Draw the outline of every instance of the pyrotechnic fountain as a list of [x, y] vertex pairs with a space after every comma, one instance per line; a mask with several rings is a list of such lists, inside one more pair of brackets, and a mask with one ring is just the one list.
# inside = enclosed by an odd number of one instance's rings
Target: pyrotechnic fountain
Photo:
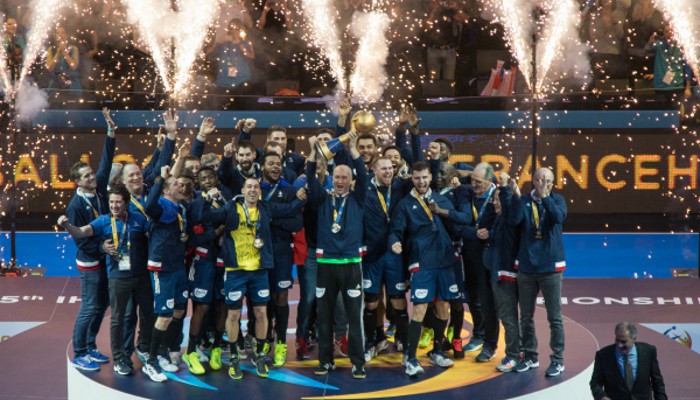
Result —
[[687, 61], [691, 67], [696, 77], [700, 78], [700, 24], [697, 22], [700, 17], [700, 3], [693, 1], [679, 2], [675, 0], [653, 0], [654, 6], [662, 12], [673, 31], [675, 39], [682, 49]]

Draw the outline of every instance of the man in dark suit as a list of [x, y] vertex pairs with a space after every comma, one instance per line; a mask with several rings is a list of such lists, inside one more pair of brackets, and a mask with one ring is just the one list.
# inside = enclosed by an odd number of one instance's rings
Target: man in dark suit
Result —
[[660, 371], [655, 346], [641, 342], [635, 343], [637, 332], [636, 326], [627, 322], [621, 322], [616, 325], [615, 332], [615, 344], [607, 346], [596, 353], [594, 368], [590, 384], [591, 392], [596, 400], [606, 399], [611, 400], [623, 399], [628, 400], [647, 399], [666, 400], [665, 385]]

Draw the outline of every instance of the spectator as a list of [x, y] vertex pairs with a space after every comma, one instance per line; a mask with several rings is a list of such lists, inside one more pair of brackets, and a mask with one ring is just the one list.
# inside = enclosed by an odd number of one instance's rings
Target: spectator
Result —
[[629, 70], [630, 87], [634, 89], [634, 83], [653, 71], [653, 60], [649, 52], [645, 51], [645, 46], [650, 36], [655, 32], [663, 32], [663, 15], [653, 5], [651, 0], [638, 0], [627, 14], [626, 23], [627, 25], [625, 29], [626, 35], [625, 41], [623, 45], [626, 50], [627, 64]]
[[62, 26], [58, 26], [55, 31], [53, 43], [48, 50], [46, 60], [46, 67], [50, 73], [49, 89], [58, 90], [69, 90], [68, 94], [72, 96], [80, 96], [82, 93], [82, 89], [78, 70], [79, 66], [79, 55], [78, 48], [70, 42], [67, 34], [65, 30]]
[[255, 57], [253, 46], [251, 42], [247, 40], [247, 34], [241, 21], [237, 19], [232, 19], [229, 23], [227, 33], [209, 52], [215, 59], [218, 65], [216, 69], [216, 84], [219, 93], [244, 93], [249, 90], [249, 83], [252, 77], [251, 68], [251, 62]]
[[299, 75], [291, 68], [292, 64], [292, 48], [296, 46], [290, 45], [290, 36], [287, 32], [293, 28], [291, 13], [286, 0], [267, 0], [264, 5], [261, 15], [257, 22], [257, 26], [260, 31], [260, 40], [267, 50], [261, 55], [264, 56], [260, 60], [260, 65], [267, 77], [274, 79], [290, 79]]
[[217, 43], [226, 36], [229, 22], [234, 19], [239, 20], [243, 25], [246, 30], [251, 30], [254, 26], [253, 20], [243, 0], [224, 0], [219, 3], [218, 20], [217, 24], [215, 27], [216, 30], [215, 39]]
[[584, 36], [590, 43], [592, 47], [591, 60], [594, 75], [596, 79], [618, 78], [626, 75], [625, 59], [622, 55], [622, 43], [624, 39], [624, 24], [625, 10], [618, 6], [618, 0], [600, 0], [592, 9], [584, 26], [587, 31]]
[[686, 61], [681, 49], [673, 37], [673, 32], [669, 26], [665, 26], [663, 37], [654, 32], [650, 38], [644, 49], [654, 52], [655, 57], [654, 61], [653, 86], [657, 94], [663, 94], [667, 101], [671, 102], [677, 99], [685, 91], [685, 96], [689, 97], [691, 92], [692, 73], [689, 66]]
[[427, 49], [427, 63], [429, 74], [429, 78], [432, 80], [440, 79], [454, 81], [455, 77], [456, 59], [456, 48], [458, 43], [459, 33], [463, 23], [467, 20], [467, 15], [459, 8], [459, 4], [457, 0], [450, 0], [435, 3], [426, 22], [426, 29], [425, 34]]

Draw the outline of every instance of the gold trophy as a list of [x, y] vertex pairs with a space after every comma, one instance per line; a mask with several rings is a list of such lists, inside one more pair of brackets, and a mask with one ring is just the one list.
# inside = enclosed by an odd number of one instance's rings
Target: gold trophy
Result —
[[350, 131], [344, 134], [327, 142], [316, 143], [316, 151], [323, 156], [326, 161], [330, 161], [343, 145], [349, 141], [350, 133], [355, 132], [359, 134], [365, 134], [371, 132], [374, 128], [376, 124], [376, 120], [372, 113], [368, 111], [361, 110], [355, 113], [352, 117]]

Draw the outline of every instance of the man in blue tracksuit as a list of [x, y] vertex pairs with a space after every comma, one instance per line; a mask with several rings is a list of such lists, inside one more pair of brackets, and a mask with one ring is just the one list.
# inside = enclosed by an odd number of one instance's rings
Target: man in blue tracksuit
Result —
[[110, 214], [104, 214], [83, 227], [77, 227], [70, 224], [66, 216], [59, 218], [58, 225], [62, 226], [75, 238], [97, 237], [101, 240], [108, 238], [112, 242], [113, 250], [107, 255], [109, 274], [109, 293], [111, 312], [110, 337], [115, 374], [130, 375], [133, 371], [127, 344], [123, 341], [127, 338], [123, 331], [127, 307], [132, 301], [138, 306], [140, 327], [145, 337], [140, 339], [142, 346], [149, 346], [150, 335], [145, 333], [153, 330], [153, 299], [146, 267], [148, 255], [146, 234], [148, 230], [148, 221], [139, 213], [128, 212], [130, 194], [123, 185], [119, 184], [109, 190], [109, 204]]
[[[82, 300], [73, 331], [73, 339], [74, 357], [71, 364], [76, 368], [90, 371], [99, 370], [99, 363], [105, 363], [110, 360], [98, 351], [96, 345], [96, 338], [109, 301], [107, 275], [104, 253], [100, 250], [101, 242], [100, 237], [73, 238], [77, 248], [76, 263], [80, 276]], [[109, 116], [109, 111], [105, 109], [104, 114], [108, 127], [106, 140], [96, 175], [87, 163], [79, 162], [73, 165], [70, 173], [77, 186], [76, 192], [69, 203], [65, 213], [72, 225], [81, 227], [87, 225], [93, 220], [108, 212], [107, 186], [116, 144], [115, 139], [116, 126]]]
[[163, 382], [168, 379], [162, 372], [158, 358], [159, 347], [169, 342], [166, 332], [173, 318], [183, 319], [187, 301], [187, 278], [185, 274], [184, 261], [187, 236], [187, 223], [185, 209], [179, 203], [185, 197], [179, 180], [170, 175], [170, 167], [165, 165], [151, 190], [145, 209], [152, 222], [149, 240], [148, 268], [151, 273], [151, 280], [154, 296], [154, 312], [157, 316], [154, 326], [147, 360], [142, 369], [154, 382]]
[[561, 292], [563, 273], [566, 267], [562, 233], [562, 227], [567, 214], [566, 202], [562, 196], [552, 192], [555, 177], [550, 169], [540, 168], [533, 176], [535, 190], [523, 196], [515, 206], [513, 224], [520, 224], [520, 242], [515, 264], [518, 271], [519, 302], [521, 315], [520, 319], [525, 357], [514, 369], [519, 373], [539, 366], [537, 348], [538, 344], [535, 333], [534, 316], [537, 294], [541, 290], [544, 299], [550, 330], [551, 363], [545, 372], [546, 376], [557, 376], [564, 371], [563, 355], [565, 344], [564, 328], [561, 313]]
[[397, 319], [397, 344], [405, 345], [408, 319], [405, 294], [407, 285], [401, 256], [393, 253], [388, 245], [391, 217], [397, 205], [413, 187], [410, 180], [394, 178], [393, 163], [386, 157], [379, 157], [374, 164], [374, 176], [369, 183], [363, 212], [364, 242], [368, 248], [363, 260], [363, 286], [365, 297], [365, 308], [363, 318], [365, 333], [365, 362], [369, 362], [381, 349], [377, 345], [382, 338], [376, 338], [377, 308], [379, 303], [382, 285], [386, 285], [386, 293], [394, 307]]
[[408, 260], [411, 277], [411, 300], [414, 304], [413, 312], [408, 331], [408, 347], [404, 360], [406, 375], [413, 376], [424, 372], [415, 355], [421, 331], [421, 324], [430, 302], [435, 301], [436, 318], [433, 328], [435, 332], [435, 341], [433, 350], [429, 353], [431, 362], [443, 367], [450, 367], [455, 364], [444, 355], [441, 348], [449, 312], [448, 302], [460, 296], [453, 269], [449, 267], [455, 262], [458, 255], [455, 251], [447, 229], [452, 224], [466, 224], [466, 216], [456, 211], [449, 200], [429, 189], [432, 178], [429, 164], [419, 161], [413, 166], [412, 181], [415, 188], [399, 204], [392, 218], [389, 243], [394, 254], [400, 254], [405, 251], [409, 254]]
[[261, 191], [259, 180], [248, 177], [244, 182], [242, 191], [243, 197], [242, 201], [230, 201], [225, 208], [226, 215], [223, 241], [220, 255], [226, 268], [225, 279], [226, 302], [229, 308], [226, 324], [226, 328], [230, 342], [230, 360], [229, 377], [237, 380], [243, 377], [235, 341], [239, 333], [239, 322], [244, 296], [250, 298], [256, 318], [255, 331], [257, 342], [253, 362], [257, 374], [262, 377], [268, 377], [268, 368], [265, 362], [264, 346], [266, 342], [267, 326], [266, 310], [270, 295], [268, 271], [274, 268], [274, 243], [271, 231], [271, 219], [276, 218], [283, 218], [300, 213], [303, 202], [297, 199], [288, 204], [284, 204], [260, 201]]
[[483, 253], [483, 262], [488, 271], [498, 315], [505, 332], [505, 350], [506, 356], [496, 368], [499, 372], [509, 372], [513, 370], [518, 362], [520, 351], [520, 327], [518, 317], [518, 297], [517, 274], [514, 265], [517, 250], [518, 240], [517, 226], [513, 226], [513, 202], [519, 202], [520, 192], [516, 182], [504, 172], [500, 172], [500, 186], [493, 198], [495, 211], [497, 215], [492, 226], [487, 232], [482, 231], [478, 234], [487, 239], [488, 243]]
[[[275, 218], [271, 223], [272, 243], [275, 249], [274, 258], [274, 267], [269, 276], [272, 295], [272, 304], [268, 307], [269, 325], [274, 317], [274, 327], [277, 339], [275, 343], [273, 365], [277, 367], [283, 366], [286, 362], [287, 345], [286, 338], [290, 310], [288, 300], [288, 291], [293, 287], [293, 233], [303, 229], [303, 215], [301, 212], [285, 218]], [[296, 189], [282, 177], [283, 165], [279, 154], [273, 152], [262, 155], [262, 175], [261, 188], [263, 201], [281, 204], [288, 204], [296, 198]], [[268, 325], [268, 332], [272, 326]]]
[[332, 332], [333, 312], [339, 292], [341, 293], [349, 324], [348, 336], [349, 354], [354, 378], [365, 379], [362, 325], [362, 279], [361, 258], [364, 252], [362, 237], [363, 235], [362, 217], [367, 188], [367, 176], [364, 163], [357, 149], [357, 133], [351, 133], [348, 148], [356, 174], [355, 191], [351, 190], [352, 171], [348, 165], [337, 165], [333, 172], [333, 191], [327, 192], [316, 178], [316, 137], [309, 139], [311, 150], [307, 164], [308, 196], [311, 206], [318, 210], [316, 255], [318, 264], [318, 280], [316, 290], [318, 306], [319, 356], [319, 366], [315, 371], [315, 375], [324, 375], [335, 369], [333, 358], [333, 343]]

